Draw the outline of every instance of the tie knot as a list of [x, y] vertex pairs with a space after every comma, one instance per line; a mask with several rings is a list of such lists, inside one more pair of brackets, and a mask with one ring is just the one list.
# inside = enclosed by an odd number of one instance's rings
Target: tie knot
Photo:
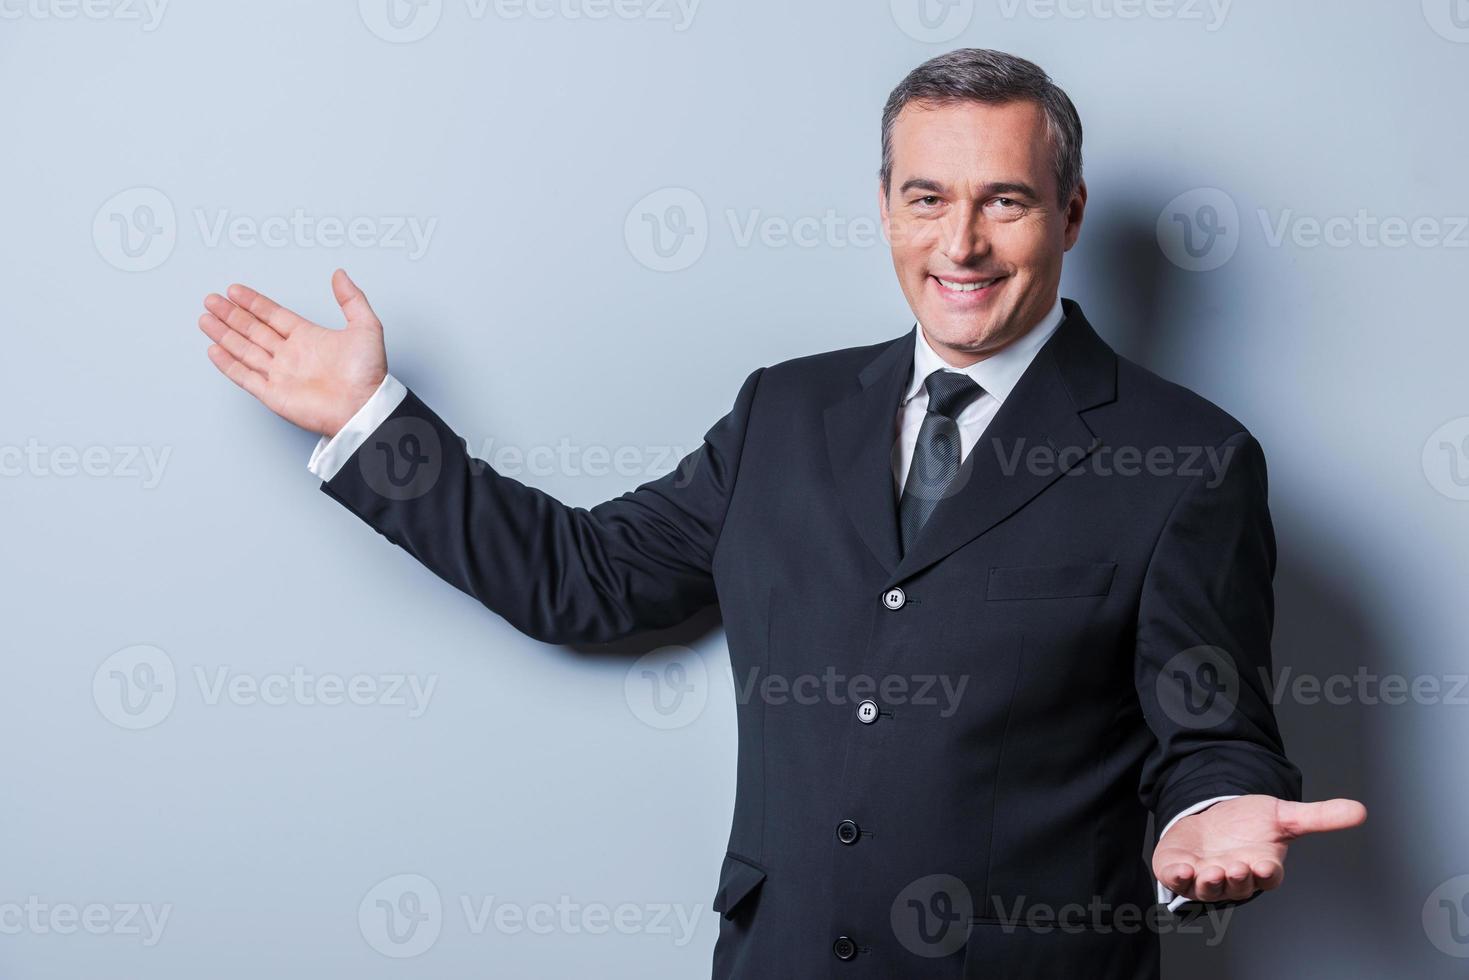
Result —
[[929, 374], [924, 382], [929, 396], [927, 411], [954, 420], [969, 403], [983, 393], [983, 389], [969, 375], [940, 368]]

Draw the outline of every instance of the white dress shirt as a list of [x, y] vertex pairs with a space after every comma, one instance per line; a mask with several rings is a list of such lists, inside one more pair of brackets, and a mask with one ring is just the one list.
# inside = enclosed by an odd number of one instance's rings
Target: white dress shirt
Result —
[[321, 436], [308, 462], [308, 469], [323, 481], [330, 481], [373, 431], [379, 427], [406, 397], [407, 389], [389, 373], [371, 397], [332, 438]]
[[[927, 409], [928, 396], [924, 381], [933, 370], [946, 369], [969, 375], [984, 391], [967, 405], [956, 420], [960, 433], [962, 463], [1045, 342], [1052, 336], [1063, 320], [1063, 308], [1058, 296], [1051, 310], [1028, 332], [998, 352], [964, 368], [954, 368], [942, 359], [927, 342], [921, 323], [917, 325], [912, 376], [898, 413], [899, 455], [893, 465], [895, 500], [901, 496], [901, 489], [914, 454], [918, 433]], [[333, 437], [321, 437], [310, 458], [307, 469], [323, 481], [331, 480], [365, 441], [382, 424], [406, 396], [406, 388], [389, 373], [371, 397]], [[1175, 816], [1158, 836], [1159, 841], [1179, 819], [1235, 796], [1222, 796], [1198, 802]], [[1158, 900], [1172, 911], [1188, 900], [1158, 883]]]
[[899, 497], [914, 454], [918, 435], [929, 401], [925, 381], [933, 371], [943, 369], [967, 375], [983, 389], [983, 394], [969, 402], [956, 419], [960, 434], [961, 462], [965, 459], [1037, 353], [1063, 321], [1063, 311], [1059, 296], [1050, 311], [1024, 335], [991, 356], [963, 368], [951, 367], [928, 343], [920, 321], [916, 332], [913, 371], [899, 411], [899, 458], [894, 461], [895, 499]]

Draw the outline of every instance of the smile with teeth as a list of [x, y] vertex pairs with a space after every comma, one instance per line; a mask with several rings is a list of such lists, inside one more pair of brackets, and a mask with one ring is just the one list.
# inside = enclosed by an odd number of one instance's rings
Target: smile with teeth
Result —
[[998, 283], [1003, 276], [975, 282], [958, 282], [935, 277], [938, 282], [946, 289], [958, 292], [972, 292], [981, 290]]

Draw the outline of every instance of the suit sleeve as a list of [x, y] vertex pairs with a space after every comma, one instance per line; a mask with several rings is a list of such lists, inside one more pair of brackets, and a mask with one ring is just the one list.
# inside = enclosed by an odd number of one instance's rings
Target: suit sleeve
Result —
[[682, 459], [673, 472], [589, 509], [565, 505], [546, 493], [496, 472], [489, 464], [471, 457], [463, 441], [411, 391], [321, 489], [447, 582], [484, 604], [526, 635], [549, 643], [606, 642], [643, 630], [675, 625], [716, 599], [711, 565], [741, 462], [748, 423], [762, 368], [747, 376], [730, 411], [708, 430], [700, 447]]
[[1213, 451], [1222, 465], [1208, 466], [1184, 488], [1160, 533], [1143, 582], [1138, 621], [1135, 681], [1141, 708], [1155, 739], [1143, 767], [1138, 793], [1160, 829], [1189, 805], [1218, 796], [1262, 794], [1295, 801], [1301, 798], [1301, 773], [1286, 757], [1270, 697], [1275, 541], [1268, 508], [1266, 463], [1259, 442], [1242, 430]]

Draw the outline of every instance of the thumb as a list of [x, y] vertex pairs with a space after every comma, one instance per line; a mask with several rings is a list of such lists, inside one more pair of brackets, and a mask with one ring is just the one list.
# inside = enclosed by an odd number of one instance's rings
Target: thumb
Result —
[[345, 315], [350, 326], [370, 325], [380, 327], [380, 323], [371, 308], [364, 293], [352, 280], [343, 269], [338, 268], [333, 274], [332, 281], [334, 296]]
[[1309, 834], [1346, 829], [1360, 825], [1365, 821], [1367, 814], [1365, 806], [1356, 800], [1338, 798], [1319, 802], [1303, 802], [1277, 801], [1277, 822], [1288, 838], [1295, 838]]

